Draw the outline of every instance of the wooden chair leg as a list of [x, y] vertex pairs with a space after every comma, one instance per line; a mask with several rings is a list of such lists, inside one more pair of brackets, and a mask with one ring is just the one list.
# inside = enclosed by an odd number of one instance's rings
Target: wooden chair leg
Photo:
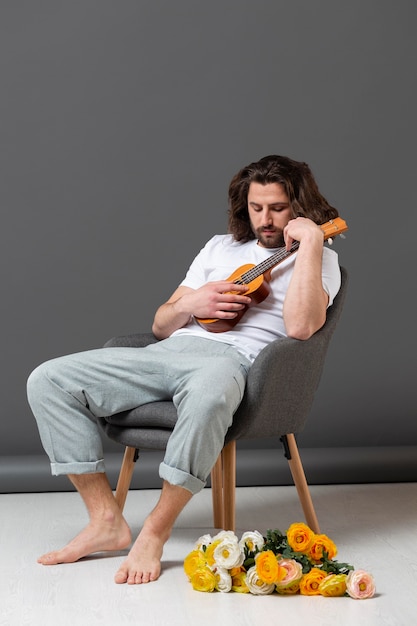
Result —
[[136, 452], [136, 448], [128, 446], [125, 449], [123, 460], [119, 476], [116, 488], [115, 498], [119, 508], [123, 511], [127, 495], [130, 485], [137, 457]]
[[290, 457], [288, 461], [290, 469], [298, 494], [304, 513], [308, 525], [316, 534], [320, 534], [320, 529], [310, 492], [299, 453], [298, 448], [294, 434], [286, 435]]
[[234, 532], [236, 524], [235, 517], [236, 489], [236, 441], [232, 441], [223, 448], [222, 454], [223, 476], [223, 499], [224, 521], [224, 530], [230, 530]]
[[215, 528], [223, 529], [224, 523], [223, 496], [223, 475], [222, 454], [221, 452], [211, 472], [211, 486], [212, 492], [213, 514], [213, 524]]

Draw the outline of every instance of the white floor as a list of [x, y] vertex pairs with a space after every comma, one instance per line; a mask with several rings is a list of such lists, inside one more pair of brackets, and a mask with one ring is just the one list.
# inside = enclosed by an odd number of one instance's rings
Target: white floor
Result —
[[[113, 575], [125, 554], [91, 557], [75, 564], [47, 567], [36, 564], [36, 557], [47, 550], [60, 547], [76, 534], [86, 522], [84, 508], [76, 493], [29, 494], [0, 494], [0, 626], [80, 626], [142, 624], [149, 626], [212, 626], [227, 624], [243, 626], [273, 624], [289, 626], [366, 625], [412, 626], [417, 620], [417, 483], [367, 485], [315, 486], [311, 489], [322, 531], [332, 538], [339, 548], [337, 560], [350, 562], [356, 568], [369, 570], [376, 579], [377, 593], [372, 600], [358, 601], [347, 598], [256, 596], [238, 594], [200, 593], [193, 591], [182, 570], [182, 561], [200, 535], [215, 531], [211, 526], [211, 491], [207, 489], [197, 496], [179, 518], [164, 554], [162, 576], [157, 582], [135, 587], [113, 584]], [[263, 533], [269, 528], [286, 529], [291, 523], [303, 520], [295, 489], [291, 487], [263, 487], [259, 488], [239, 488], [237, 495], [237, 534], [256, 529]], [[158, 490], [130, 491], [125, 510], [126, 517], [136, 534], [146, 514], [156, 501]]]

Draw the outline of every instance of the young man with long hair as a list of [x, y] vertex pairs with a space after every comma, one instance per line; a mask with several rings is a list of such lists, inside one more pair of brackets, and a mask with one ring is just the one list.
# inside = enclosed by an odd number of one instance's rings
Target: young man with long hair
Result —
[[[224, 438], [243, 396], [247, 373], [257, 355], [271, 341], [287, 336], [305, 341], [323, 326], [327, 311], [340, 287], [340, 271], [336, 252], [323, 245], [323, 233], [319, 225], [339, 215], [322, 196], [307, 164], [272, 154], [244, 167], [232, 179], [229, 189], [229, 233], [211, 238], [193, 261], [182, 283], [156, 312], [152, 329], [159, 342], [143, 348], [105, 348], [57, 358], [40, 365], [31, 375], [28, 382], [28, 398], [37, 421], [42, 443], [50, 459], [53, 475], [66, 474], [85, 502], [90, 518], [87, 527], [63, 548], [41, 556], [38, 561], [45, 565], [74, 562], [91, 553], [126, 549], [132, 542], [130, 530], [116, 503], [106, 475], [97, 418], [114, 414], [154, 401], [172, 399], [177, 409], [178, 420], [169, 440], [159, 472], [163, 482], [160, 498], [115, 576], [115, 583], [141, 584], [156, 580], [160, 576], [163, 547], [179, 514], [194, 494], [201, 490], [223, 446]], [[247, 284], [233, 283], [228, 279], [241, 264], [261, 264], [279, 249], [290, 252], [295, 241], [299, 248], [267, 273], [267, 296], [263, 300], [250, 293]], [[224, 325], [221, 332], [209, 332], [207, 320], [215, 320]]]

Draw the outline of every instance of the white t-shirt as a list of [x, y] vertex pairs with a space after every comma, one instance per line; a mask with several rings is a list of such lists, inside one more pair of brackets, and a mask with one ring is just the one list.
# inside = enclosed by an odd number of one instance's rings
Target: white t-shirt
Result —
[[[263, 347], [278, 338], [287, 336], [283, 319], [283, 303], [293, 271], [297, 253], [295, 252], [273, 268], [269, 284], [271, 291], [264, 301], [249, 308], [234, 328], [225, 332], [219, 333], [209, 332], [193, 319], [184, 327], [174, 331], [173, 336], [184, 335], [193, 335], [227, 343], [233, 345], [252, 362]], [[193, 261], [181, 285], [196, 289], [208, 282], [226, 279], [241, 266], [245, 264], [259, 264], [278, 250], [260, 247], [255, 239], [243, 244], [234, 240], [232, 235], [215, 235], [207, 243]], [[340, 288], [340, 269], [336, 252], [324, 245], [322, 271], [323, 287], [329, 296], [329, 307]]]

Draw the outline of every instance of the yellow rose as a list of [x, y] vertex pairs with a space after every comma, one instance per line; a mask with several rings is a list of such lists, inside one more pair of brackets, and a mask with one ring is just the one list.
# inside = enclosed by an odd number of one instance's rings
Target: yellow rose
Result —
[[319, 587], [321, 582], [326, 576], [325, 572], [318, 568], [312, 568], [308, 573], [304, 575], [300, 582], [300, 594], [303, 595], [313, 596], [314, 595], [320, 595]]
[[347, 588], [346, 582], [347, 576], [346, 574], [332, 574], [327, 576], [320, 582], [319, 587], [319, 591], [322, 596], [331, 597], [337, 597], [344, 596], [346, 592]]
[[323, 556], [323, 552], [326, 552], [330, 561], [336, 556], [337, 552], [337, 548], [333, 541], [323, 534], [319, 535], [315, 535], [314, 539], [313, 544], [310, 549], [309, 556], [313, 561], [318, 562], [322, 560]]
[[287, 539], [289, 544], [292, 549], [297, 552], [308, 553], [314, 541], [315, 534], [306, 524], [302, 523], [295, 523], [290, 526], [287, 532]]
[[267, 584], [278, 584], [287, 574], [287, 570], [279, 565], [278, 560], [272, 550], [268, 550], [258, 553], [255, 558], [256, 570], [261, 581]]
[[192, 575], [190, 581], [194, 590], [202, 592], [211, 592], [215, 589], [216, 583], [216, 577], [209, 567], [205, 566], [197, 569]]
[[206, 562], [211, 566], [215, 564], [214, 551], [219, 544], [221, 543], [221, 539], [219, 539], [208, 545], [206, 550], [204, 554], [205, 556]]
[[205, 566], [206, 562], [205, 556], [202, 550], [194, 550], [188, 554], [184, 561], [184, 570], [188, 578], [191, 579], [191, 577], [197, 569]]
[[234, 575], [233, 577], [232, 575], [232, 585], [231, 590], [235, 592], [242, 593], [249, 593], [249, 589], [246, 583], [246, 572], [243, 570]]

